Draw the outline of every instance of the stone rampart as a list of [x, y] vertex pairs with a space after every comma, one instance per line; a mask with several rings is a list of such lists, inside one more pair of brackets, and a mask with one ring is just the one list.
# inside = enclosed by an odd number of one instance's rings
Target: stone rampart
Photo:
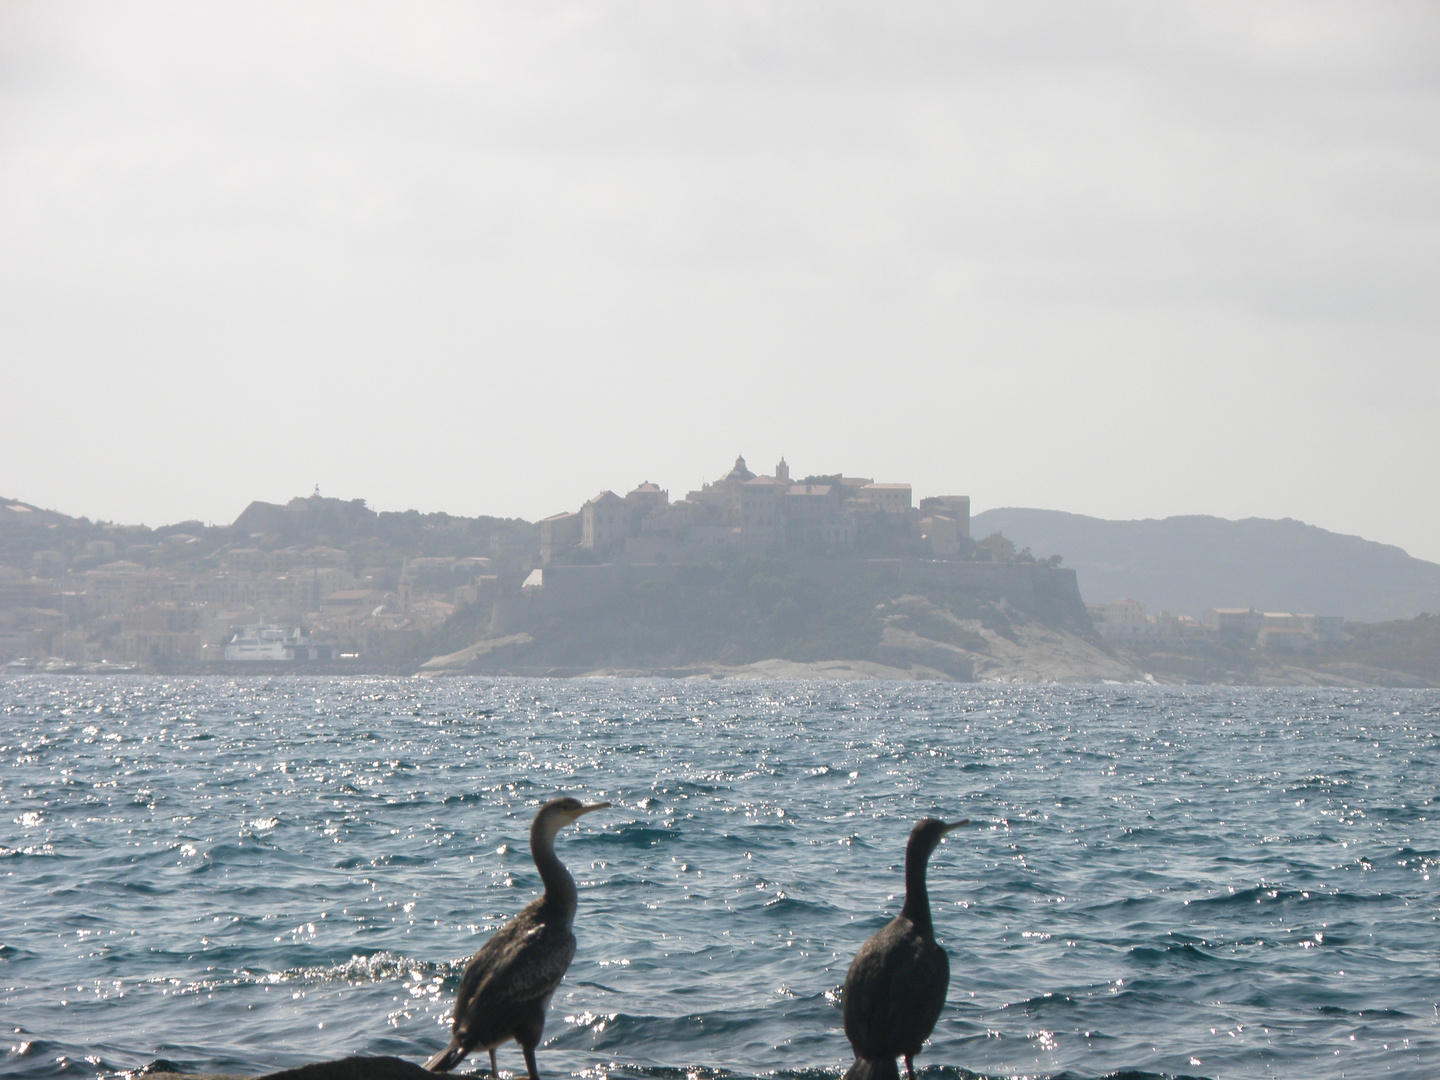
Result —
[[534, 629], [547, 618], [575, 613], [600, 606], [626, 589], [655, 582], [673, 581], [678, 571], [677, 564], [597, 564], [553, 566], [543, 568], [543, 585], [523, 590], [519, 595], [498, 596], [493, 606], [489, 632], [491, 636], [511, 634]]
[[[805, 578], [825, 588], [838, 590], [863, 581], [893, 581], [900, 589], [921, 592], [945, 588], [1008, 604], [1046, 622], [1091, 634], [1091, 621], [1080, 595], [1074, 570], [1033, 563], [989, 563], [910, 559], [875, 559], [871, 560], [808, 560], [785, 563], [786, 573]], [[629, 588], [674, 581], [680, 569], [675, 563], [549, 566], [543, 569], [543, 585], [495, 599], [489, 635], [505, 635], [535, 630], [546, 620], [599, 607]]]

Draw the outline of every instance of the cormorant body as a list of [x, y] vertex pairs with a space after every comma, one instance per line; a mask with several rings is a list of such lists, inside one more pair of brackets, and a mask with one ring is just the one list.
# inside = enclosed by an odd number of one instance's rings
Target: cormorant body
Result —
[[895, 1059], [904, 1056], [909, 1079], [914, 1080], [913, 1056], [919, 1052], [943, 1010], [949, 979], [949, 962], [945, 950], [935, 941], [925, 881], [928, 860], [946, 832], [967, 824], [969, 819], [951, 824], [927, 817], [916, 824], [910, 833], [905, 857], [906, 899], [900, 914], [865, 942], [850, 965], [843, 990], [842, 1013], [844, 1028], [856, 1057], [844, 1080], [899, 1080]]
[[608, 802], [586, 805], [568, 796], [547, 802], [536, 815], [530, 834], [531, 852], [545, 887], [544, 893], [492, 936], [468, 963], [457, 992], [450, 1045], [425, 1064], [432, 1072], [448, 1072], [476, 1048], [489, 1050], [492, 1075], [496, 1075], [495, 1048], [513, 1038], [521, 1045], [531, 1080], [539, 1080], [533, 1051], [541, 1040], [547, 1005], [573, 958], [577, 942], [571, 930], [578, 902], [574, 880], [554, 853], [554, 838], [559, 829], [586, 813], [610, 806]]

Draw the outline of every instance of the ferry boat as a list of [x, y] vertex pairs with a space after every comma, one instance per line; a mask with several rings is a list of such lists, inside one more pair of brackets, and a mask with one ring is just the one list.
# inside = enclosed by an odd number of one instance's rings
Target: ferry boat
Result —
[[302, 627], [274, 625], [249, 625], [236, 628], [224, 647], [222, 656], [226, 662], [252, 663], [326, 660], [333, 659], [333, 646], [316, 644], [311, 636]]

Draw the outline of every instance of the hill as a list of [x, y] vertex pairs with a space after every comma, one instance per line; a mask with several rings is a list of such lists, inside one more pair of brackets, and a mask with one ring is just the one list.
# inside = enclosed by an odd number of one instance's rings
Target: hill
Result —
[[706, 565], [604, 565], [551, 567], [543, 571], [543, 583], [497, 599], [487, 625], [462, 614], [433, 641], [440, 653], [421, 666], [424, 674], [469, 673], [568, 675], [591, 673], [828, 676], [833, 667], [877, 677], [1029, 682], [1042, 681], [1084, 682], [1140, 678], [1140, 673], [1104, 650], [1089, 621], [1070, 571], [1037, 564], [941, 564], [911, 559], [798, 562], [748, 558]]
[[1209, 607], [1232, 606], [1338, 615], [1366, 623], [1408, 619], [1424, 612], [1440, 612], [1440, 565], [1411, 557], [1400, 548], [1326, 530], [1291, 519], [1246, 519], [1236, 521], [1201, 515], [1139, 520], [1110, 520], [1042, 509], [1004, 508], [977, 513], [972, 520], [972, 535], [980, 538], [997, 531], [1039, 557], [1058, 554], [1077, 572], [1081, 594], [1091, 604], [1130, 596], [1150, 609], [1198, 615]]
[[0, 527], [9, 526], [40, 528], [66, 524], [77, 520], [62, 514], [16, 500], [0, 497]]

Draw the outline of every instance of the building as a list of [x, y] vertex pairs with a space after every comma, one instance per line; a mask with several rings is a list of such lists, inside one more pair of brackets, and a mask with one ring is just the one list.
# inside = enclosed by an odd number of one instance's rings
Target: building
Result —
[[657, 510], [662, 509], [669, 504], [668, 491], [662, 489], [657, 485], [647, 480], [643, 482], [626, 494], [625, 502], [637, 519]]
[[960, 524], [953, 518], [938, 513], [920, 518], [919, 525], [921, 542], [928, 546], [933, 556], [937, 558], [946, 558], [953, 557], [961, 553], [963, 535]]
[[321, 609], [358, 609], [371, 612], [377, 605], [385, 603], [385, 594], [376, 590], [368, 589], [347, 589], [335, 591], [324, 597], [321, 603]]
[[585, 503], [577, 513], [556, 514], [540, 522], [540, 566], [548, 566], [574, 547], [634, 563], [711, 557], [719, 550], [738, 548], [759, 553], [815, 554], [856, 549], [912, 551], [917, 535], [930, 544], [935, 557], [948, 558], [962, 554], [969, 534], [969, 499], [965, 496], [939, 496], [925, 504], [934, 510], [923, 528], [913, 506], [913, 490], [908, 483], [876, 483], [871, 477], [811, 476], [809, 484], [793, 482], [789, 464], [783, 456], [770, 476], [756, 476], [741, 454], [726, 474], [672, 503], [666, 490], [645, 480], [621, 498], [607, 489]]
[[624, 541], [629, 534], [630, 514], [625, 502], [611, 490], [605, 490], [586, 502], [581, 509], [581, 547], [594, 551], [608, 551]]
[[791, 487], [787, 478], [781, 479], [782, 470], [788, 475], [783, 459], [774, 477], [759, 476], [745, 482], [740, 489], [739, 523], [743, 545], [748, 548], [763, 550], [783, 545], [785, 538], [785, 498]]
[[555, 514], [540, 521], [540, 554], [542, 564], [548, 564], [557, 555], [575, 546], [580, 540], [582, 515], [577, 512]]
[[701, 489], [687, 493], [687, 500], [701, 505], [714, 507], [729, 515], [737, 514], [740, 507], [740, 488], [748, 481], [755, 479], [755, 474], [749, 470], [742, 455], [738, 455], [730, 471], [713, 483], [703, 484]]
[[970, 534], [970, 497], [962, 495], [932, 496], [921, 499], [919, 505], [920, 515], [933, 517], [942, 516], [955, 520], [959, 535], [968, 538]]
[[1210, 608], [1202, 615], [1202, 622], [1205, 627], [1213, 632], [1228, 636], [1243, 637], [1254, 641], [1263, 624], [1263, 614], [1252, 608]]
[[1146, 617], [1144, 605], [1132, 599], [1125, 598], [1103, 604], [1086, 604], [1095, 628], [1104, 638], [1132, 640], [1161, 635], [1160, 621]]
[[803, 551], [835, 547], [853, 547], [855, 539], [855, 521], [844, 513], [840, 485], [820, 484], [795, 484], [790, 486], [782, 501], [784, 524], [784, 540], [786, 547]]
[[1318, 616], [1312, 613], [1265, 612], [1262, 617], [1262, 622], [1257, 634], [1257, 644], [1266, 649], [1301, 652], [1313, 643], [1342, 641], [1347, 638], [1343, 628], [1344, 620], [1342, 616]]
[[1305, 651], [1316, 638], [1312, 633], [1295, 627], [1281, 626], [1262, 626], [1257, 635], [1257, 643], [1260, 648], [1270, 651], [1279, 651], [1297, 653]]
[[867, 501], [883, 512], [889, 514], [906, 514], [912, 509], [912, 490], [910, 484], [878, 483], [870, 482], [859, 489], [858, 497], [863, 501]]

